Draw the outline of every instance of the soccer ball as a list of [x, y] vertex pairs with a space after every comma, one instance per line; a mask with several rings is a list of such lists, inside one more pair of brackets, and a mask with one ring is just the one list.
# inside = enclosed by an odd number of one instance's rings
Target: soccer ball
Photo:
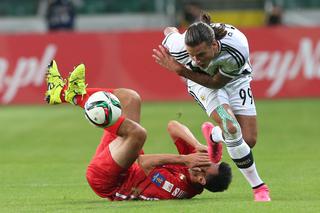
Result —
[[121, 114], [121, 107], [119, 99], [114, 95], [112, 93], [101, 91], [95, 93], [90, 96], [85, 104], [84, 108], [85, 110], [85, 116], [91, 124], [95, 125], [96, 126], [104, 128], [112, 125], [117, 121]]

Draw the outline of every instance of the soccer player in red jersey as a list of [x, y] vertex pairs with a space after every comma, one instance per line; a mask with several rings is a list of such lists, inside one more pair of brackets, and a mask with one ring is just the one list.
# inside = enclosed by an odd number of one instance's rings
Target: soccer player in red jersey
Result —
[[228, 164], [224, 163], [212, 163], [207, 152], [207, 147], [199, 143], [186, 126], [174, 121], [169, 122], [168, 127], [169, 133], [177, 147], [180, 154], [143, 154], [142, 148], [146, 139], [146, 130], [139, 125], [140, 109], [140, 98], [138, 94], [131, 90], [125, 89], [116, 89], [86, 88], [85, 79], [85, 69], [83, 64], [79, 65], [71, 74], [67, 83], [62, 78], [58, 71], [56, 63], [53, 61], [49, 66], [47, 76], [48, 89], [46, 93], [46, 99], [49, 104], [58, 104], [64, 102], [68, 102], [83, 107], [87, 99], [94, 93], [98, 91], [103, 91], [110, 92], [117, 96], [122, 104], [123, 114], [114, 125], [104, 129], [103, 137], [88, 167], [86, 175], [89, 184], [95, 193], [101, 197], [111, 200], [130, 200], [134, 199], [147, 200], [176, 199], [191, 198], [202, 192], [204, 188], [214, 192], [223, 191], [228, 188], [231, 181], [231, 170]]

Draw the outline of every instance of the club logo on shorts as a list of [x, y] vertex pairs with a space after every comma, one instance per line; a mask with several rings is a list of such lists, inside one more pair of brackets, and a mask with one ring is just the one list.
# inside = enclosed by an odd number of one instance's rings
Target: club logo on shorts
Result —
[[203, 95], [201, 95], [200, 98], [202, 101], [205, 101], [206, 99], [207, 98]]

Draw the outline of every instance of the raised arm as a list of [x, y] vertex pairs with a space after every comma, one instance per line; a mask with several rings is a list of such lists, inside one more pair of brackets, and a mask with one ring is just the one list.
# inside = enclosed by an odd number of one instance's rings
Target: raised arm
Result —
[[172, 57], [167, 49], [161, 45], [160, 44], [158, 49], [153, 49], [153, 54], [152, 56], [158, 64], [159, 64], [163, 67], [172, 72], [174, 72], [178, 75], [191, 80], [195, 82], [208, 88], [215, 89], [219, 89], [223, 87], [229, 82], [233, 79], [228, 77], [227, 77], [219, 73], [219, 72], [213, 76], [208, 75], [203, 73], [195, 72], [187, 68], [182, 64], [177, 61], [174, 57]]
[[184, 165], [190, 168], [197, 167], [211, 166], [211, 163], [207, 153], [193, 153], [188, 155], [170, 154], [150, 154], [140, 155], [137, 160], [140, 166], [144, 171], [147, 175], [152, 171], [155, 167], [160, 166], [167, 164], [175, 164]]
[[168, 131], [173, 141], [176, 141], [177, 139], [181, 139], [186, 143], [191, 146], [195, 148], [196, 151], [201, 152], [207, 152], [207, 146], [204, 145], [199, 142], [188, 128], [184, 125], [178, 122], [178, 121], [173, 120], [168, 123]]

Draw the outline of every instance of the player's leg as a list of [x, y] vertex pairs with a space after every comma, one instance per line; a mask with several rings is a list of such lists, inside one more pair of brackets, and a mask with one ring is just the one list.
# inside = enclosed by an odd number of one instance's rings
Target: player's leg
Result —
[[[247, 143], [242, 146], [247, 148], [242, 148], [240, 146], [235, 148], [227, 148], [229, 153], [232, 158], [233, 152], [237, 152], [238, 149], [243, 150], [249, 150], [252, 157], [252, 165], [246, 168], [241, 168], [238, 166], [243, 174], [246, 178], [254, 190], [255, 200], [260, 201], [266, 201], [270, 199], [268, 193], [268, 189], [265, 190], [265, 194], [264, 198], [260, 199], [256, 193], [256, 189], [267, 188], [267, 187], [262, 181], [258, 174], [255, 163], [253, 159], [253, 155], [250, 147], [253, 147], [256, 142], [257, 133], [256, 110], [254, 100], [251, 92], [250, 83], [251, 78], [247, 77], [238, 80], [225, 88], [226, 94], [228, 94], [228, 98], [231, 109], [230, 112], [234, 113], [233, 118], [236, 118], [237, 128], [241, 127], [238, 131], [242, 136], [242, 140]], [[239, 156], [235, 159], [239, 160], [241, 156]]]
[[141, 99], [139, 95], [136, 91], [130, 89], [122, 88], [117, 88], [119, 89], [114, 89], [112, 93], [120, 100], [122, 111], [124, 116], [138, 123], [140, 123], [141, 107]]
[[[144, 143], [146, 138], [146, 131], [139, 124], [123, 117], [120, 118], [113, 126], [106, 129], [104, 134], [93, 158], [88, 167], [86, 176], [89, 184], [94, 191], [100, 196], [112, 199], [114, 198], [114, 191], [122, 181], [128, 168], [135, 162]], [[114, 134], [116, 131], [117, 135]]]
[[68, 82], [62, 78], [58, 70], [57, 63], [53, 60], [48, 67], [46, 81], [47, 79], [48, 88], [46, 94], [46, 99], [49, 104], [58, 104], [66, 102], [79, 106], [83, 108], [88, 98], [94, 93], [100, 91], [110, 92], [117, 96], [120, 100], [123, 114], [123, 116], [139, 123], [140, 119], [141, 99], [138, 93], [133, 90], [124, 88], [113, 89], [101, 88], [87, 88], [87, 85], [85, 81], [85, 66], [82, 64], [78, 65], [71, 73], [68, 79]]
[[245, 141], [249, 146], [251, 148], [253, 148], [255, 146], [257, 139], [257, 123], [256, 116], [239, 115], [235, 114], [236, 118], [240, 125], [243, 137]]
[[[230, 105], [235, 116], [241, 128], [242, 135], [245, 142], [252, 148], [256, 144], [257, 136], [257, 132], [256, 109], [254, 100], [250, 86], [251, 77], [247, 76], [233, 83], [237, 86], [231, 84], [225, 88], [229, 95], [229, 99]], [[270, 200], [268, 187], [264, 183], [257, 186], [251, 185], [253, 188], [254, 195], [256, 201], [268, 201]], [[253, 166], [244, 171], [244, 174], [248, 180], [257, 180], [258, 174], [254, 163]]]
[[[206, 88], [202, 86], [191, 81], [188, 81], [188, 88], [189, 92], [206, 112], [206, 113], [218, 123], [223, 133], [224, 138], [224, 142], [226, 143], [228, 153], [247, 180], [252, 187], [258, 187], [263, 184], [263, 182], [258, 175], [250, 148], [243, 139], [240, 125], [235, 117], [229, 104], [229, 95], [230, 91], [227, 92], [225, 89], [214, 90]], [[239, 94], [237, 97], [239, 98]]]
[[[146, 139], [146, 133], [145, 129], [135, 122], [131, 120], [122, 117], [111, 127], [106, 128], [106, 131], [103, 138], [102, 137], [101, 142], [96, 151], [96, 156], [98, 156], [107, 149], [110, 153], [113, 159], [121, 168], [125, 169], [129, 168], [132, 164], [137, 158], [143, 146]], [[111, 134], [115, 135], [115, 133], [119, 136], [114, 138], [110, 143], [109, 139]]]
[[245, 77], [238, 80], [225, 88], [229, 96], [229, 102], [233, 112], [234, 113], [241, 128], [243, 137], [247, 144], [252, 148], [255, 146], [257, 138], [257, 127], [256, 110], [254, 98], [252, 92], [250, 85], [251, 77]]
[[250, 148], [245, 142], [242, 136], [242, 132], [240, 126], [240, 125], [232, 112], [231, 108], [228, 104], [224, 104], [219, 106], [212, 112], [211, 116], [219, 125], [223, 132], [224, 140], [226, 144], [228, 152], [230, 156], [233, 160], [237, 166], [244, 175], [252, 187], [256, 187], [264, 183], [257, 174], [252, 153]]
[[127, 119], [126, 118], [119, 129], [118, 128], [117, 134], [121, 136], [121, 140], [117, 141], [114, 142], [109, 145], [110, 152], [113, 158], [117, 164], [123, 168], [127, 168], [132, 165], [132, 164], [137, 158], [141, 151], [146, 139], [146, 130], [137, 123], [131, 120]]
[[[119, 154], [115, 154], [114, 160], [121, 166], [127, 165], [129, 160], [129, 164], [131, 165], [131, 160], [137, 157], [135, 153], [136, 149], [138, 153], [143, 154], [142, 145], [138, 149], [134, 148], [142, 141], [143, 146], [144, 140], [139, 139], [135, 139], [140, 136], [144, 136], [144, 129], [139, 125], [133, 121], [140, 122], [140, 114], [141, 100], [139, 95], [135, 91], [128, 89], [121, 88], [119, 89], [88, 88], [86, 88], [85, 77], [85, 67], [83, 64], [79, 64], [70, 75], [68, 79], [68, 87], [65, 93], [65, 100], [70, 103], [83, 107], [89, 97], [94, 93], [99, 91], [103, 91], [110, 92], [117, 96], [121, 102], [122, 112], [122, 116], [126, 117], [126, 119], [122, 126], [127, 126], [127, 128], [122, 127], [118, 129], [120, 132], [115, 131], [116, 133], [124, 138], [125, 143], [114, 143], [118, 146], [124, 147], [119, 149], [115, 152], [120, 152]], [[130, 145], [132, 149], [131, 154], [127, 154], [127, 161], [122, 161], [122, 153], [126, 149], [130, 150]], [[111, 147], [110, 149], [111, 154], [113, 153]], [[127, 132], [123, 132], [125, 128]], [[133, 142], [125, 142], [127, 141], [135, 141]], [[110, 127], [109, 130], [115, 127]], [[132, 159], [131, 155], [134, 157]], [[131, 125], [128, 124], [131, 122]]]
[[[224, 104], [219, 106], [213, 111], [212, 116], [219, 125], [221, 127], [227, 148], [227, 150], [230, 156], [247, 180], [253, 189], [255, 194], [256, 189], [261, 187], [265, 188], [266, 186], [259, 176], [256, 168], [252, 152], [250, 148], [247, 143], [243, 139], [241, 130], [240, 125], [237, 121], [229, 105]], [[269, 201], [270, 199], [267, 190], [263, 198], [255, 196], [255, 201]]]

